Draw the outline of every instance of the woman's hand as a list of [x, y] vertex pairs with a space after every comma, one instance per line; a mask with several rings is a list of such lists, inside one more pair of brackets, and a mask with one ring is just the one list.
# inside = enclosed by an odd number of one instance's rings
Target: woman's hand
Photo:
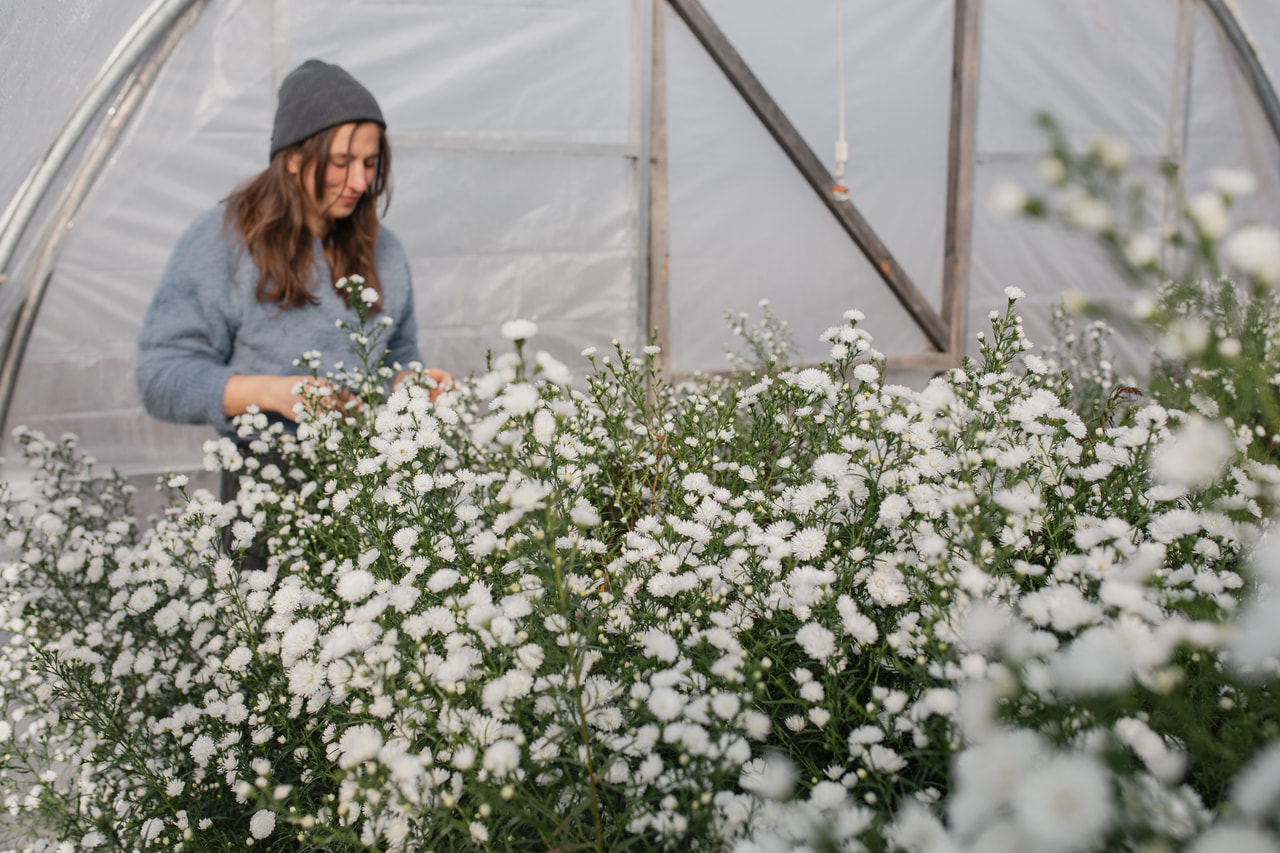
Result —
[[[307, 405], [308, 399], [316, 399], [322, 392], [318, 389], [330, 387], [328, 381], [307, 375], [282, 376], [260, 375], [233, 375], [224, 388], [224, 411], [229, 418], [246, 412], [251, 404], [264, 411], [274, 412], [294, 421], [298, 418], [297, 404]], [[350, 393], [331, 390], [329, 396], [320, 398], [331, 407], [336, 407], [349, 401]], [[295, 393], [295, 388], [302, 393]]]
[[403, 370], [397, 374], [392, 386], [393, 390], [398, 390], [404, 383], [413, 382], [427, 388], [429, 392], [429, 400], [433, 403], [441, 392], [451, 389], [453, 384], [453, 376], [440, 368], [431, 368], [420, 371], [410, 370]]

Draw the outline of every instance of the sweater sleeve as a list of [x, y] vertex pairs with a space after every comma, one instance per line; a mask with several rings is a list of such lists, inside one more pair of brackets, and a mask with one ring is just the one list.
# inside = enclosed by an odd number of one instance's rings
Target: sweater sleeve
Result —
[[224, 388], [233, 371], [229, 366], [238, 323], [238, 296], [233, 278], [231, 247], [222, 233], [220, 208], [203, 215], [186, 232], [174, 250], [146, 314], [138, 340], [138, 358], [134, 376], [142, 404], [148, 413], [162, 420], [192, 424], [208, 424], [225, 433], [231, 431], [231, 421], [226, 417], [223, 399]]
[[379, 271], [384, 283], [394, 282], [397, 289], [403, 288], [402, 307], [393, 318], [393, 324], [388, 334], [384, 363], [391, 367], [398, 363], [403, 369], [413, 362], [422, 363], [422, 358], [418, 345], [413, 286], [407, 257], [398, 238], [384, 227], [379, 239], [387, 243], [387, 260], [379, 265]]

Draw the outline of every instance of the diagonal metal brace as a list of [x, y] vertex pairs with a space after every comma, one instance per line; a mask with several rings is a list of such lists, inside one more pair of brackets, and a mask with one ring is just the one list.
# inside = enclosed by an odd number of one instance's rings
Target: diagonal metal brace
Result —
[[932, 344], [940, 352], [948, 351], [948, 327], [852, 203], [834, 198], [835, 180], [759, 81], [698, 0], [667, 0], [705, 49], [859, 248]]

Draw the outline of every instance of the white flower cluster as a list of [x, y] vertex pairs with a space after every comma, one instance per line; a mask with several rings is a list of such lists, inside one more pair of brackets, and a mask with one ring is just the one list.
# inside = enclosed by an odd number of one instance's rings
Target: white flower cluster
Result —
[[[10, 780], [14, 814], [77, 802], [61, 832], [92, 848], [107, 824], [132, 846], [218, 848], [292, 836], [331, 849], [513, 846], [672, 849], [853, 849], [880, 837], [903, 849], [1087, 849], [1153, 838], [1211, 848], [1225, 832], [1274, 838], [1278, 777], [1273, 744], [1215, 794], [1186, 775], [1201, 745], [1175, 726], [1212, 689], [1217, 713], [1237, 713], [1243, 738], [1275, 738], [1258, 725], [1280, 653], [1272, 598], [1248, 599], [1240, 557], [1257, 536], [1280, 473], [1247, 457], [1251, 437], [1148, 402], [1119, 423], [1088, 423], [1069, 406], [1058, 376], [1029, 352], [1010, 294], [978, 361], [950, 371], [919, 391], [881, 383], [876, 353], [855, 312], [826, 334], [833, 363], [675, 388], [648, 385], [653, 353], [608, 355], [581, 391], [549, 355], [497, 359], [492, 372], [437, 398], [410, 384], [374, 410], [318, 412], [291, 437], [252, 413], [241, 420], [247, 452], [229, 440], [209, 445], [209, 463], [241, 476], [233, 504], [197, 492], [141, 536], [104, 485], [77, 470], [69, 448], [27, 435], [28, 448], [46, 478], [38, 499], [5, 504], [5, 627], [16, 634], [0, 658], [8, 720], [38, 720], [7, 748], [66, 764], [67, 772], [38, 784]], [[783, 352], [769, 326], [742, 337], [769, 359]], [[1220, 802], [1237, 804], [1229, 822], [1215, 817]]]

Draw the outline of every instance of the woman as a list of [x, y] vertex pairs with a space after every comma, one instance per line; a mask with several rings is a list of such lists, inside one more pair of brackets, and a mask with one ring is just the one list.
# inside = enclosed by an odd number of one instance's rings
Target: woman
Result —
[[[356, 312], [334, 285], [343, 277], [359, 274], [380, 296], [372, 308], [392, 321], [375, 356], [399, 370], [396, 382], [410, 376], [409, 363], [420, 363], [409, 266], [401, 242], [378, 222], [377, 201], [387, 193], [390, 156], [382, 113], [372, 94], [341, 67], [311, 59], [289, 74], [280, 88], [268, 168], [232, 193], [224, 203], [200, 216], [179, 240], [143, 322], [135, 378], [144, 408], [156, 418], [183, 423], [208, 423], [227, 435], [235, 434], [231, 419], [255, 405], [274, 419], [296, 420], [303, 395], [294, 392], [309, 378], [298, 374], [294, 361], [307, 351], [318, 350], [326, 364], [354, 363], [351, 340], [335, 321], [356, 322]], [[448, 381], [448, 374], [435, 369], [425, 374], [440, 385]]]

